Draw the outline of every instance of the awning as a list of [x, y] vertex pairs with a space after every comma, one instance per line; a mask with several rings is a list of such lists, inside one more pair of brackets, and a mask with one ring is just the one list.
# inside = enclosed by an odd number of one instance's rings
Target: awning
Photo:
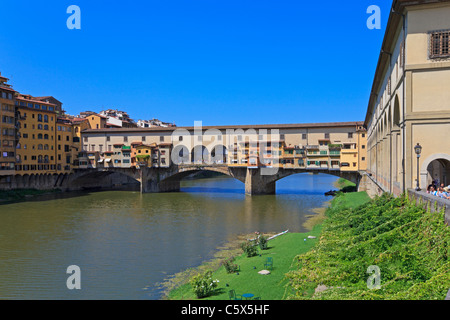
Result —
[[99, 163], [103, 163], [104, 159], [101, 159], [97, 162]]
[[110, 161], [111, 163], [111, 159], [109, 158], [105, 160], [105, 161], [109, 163]]

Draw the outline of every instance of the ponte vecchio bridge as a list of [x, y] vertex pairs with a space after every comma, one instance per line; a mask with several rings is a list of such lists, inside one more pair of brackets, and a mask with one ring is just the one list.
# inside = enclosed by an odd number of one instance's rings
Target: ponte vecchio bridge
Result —
[[180, 191], [180, 180], [193, 173], [199, 171], [210, 171], [222, 173], [245, 183], [245, 192], [250, 195], [265, 194], [273, 194], [276, 190], [276, 181], [293, 174], [309, 172], [335, 175], [359, 184], [363, 173], [366, 169], [366, 132], [362, 122], [319, 123], [313, 124], [251, 125], [205, 127], [197, 121], [193, 127], [90, 129], [82, 132], [83, 149], [78, 156], [78, 168], [75, 173], [66, 177], [59, 187], [70, 189], [78, 189], [86, 187], [102, 187], [112, 174], [119, 174], [126, 179], [139, 182], [142, 193]]

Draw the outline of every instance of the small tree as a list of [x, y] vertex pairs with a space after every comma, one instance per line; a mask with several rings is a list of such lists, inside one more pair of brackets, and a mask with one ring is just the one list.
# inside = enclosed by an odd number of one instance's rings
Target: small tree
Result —
[[225, 268], [227, 272], [228, 273], [233, 273], [239, 271], [239, 267], [237, 264], [233, 263], [234, 261], [234, 257], [230, 257], [232, 258], [227, 259], [222, 262], [222, 266], [223, 264]]
[[265, 236], [261, 234], [258, 239], [258, 244], [261, 250], [266, 250], [268, 247], [268, 237], [265, 237]]
[[218, 280], [213, 280], [212, 277], [212, 271], [209, 270], [202, 274], [199, 274], [193, 277], [190, 282], [192, 286], [194, 292], [199, 299], [206, 297], [212, 294], [212, 292], [216, 289]]
[[248, 257], [252, 257], [257, 255], [258, 250], [255, 241], [251, 240], [249, 240], [241, 244], [241, 247], [244, 252], [247, 256]]

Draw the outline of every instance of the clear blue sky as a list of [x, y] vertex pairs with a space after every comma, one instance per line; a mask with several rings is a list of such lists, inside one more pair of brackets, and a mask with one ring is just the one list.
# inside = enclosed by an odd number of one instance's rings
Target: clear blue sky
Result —
[[[0, 70], [19, 92], [39, 96], [51, 95], [62, 101], [67, 112], [75, 115], [84, 110], [98, 111], [108, 108], [124, 109], [135, 119], [157, 118], [182, 126], [191, 125], [198, 119], [205, 125], [329, 122], [364, 120], [372, 83], [392, 0], [315, 1], [283, 0], [139, 0], [128, 1], [74, 0], [27, 1], [2, 1], [0, 12]], [[369, 15], [365, 12], [370, 5], [377, 5], [381, 8], [382, 30], [370, 30], [365, 26]], [[66, 27], [67, 9], [71, 5], [78, 5], [81, 10], [81, 30], [70, 30]]]

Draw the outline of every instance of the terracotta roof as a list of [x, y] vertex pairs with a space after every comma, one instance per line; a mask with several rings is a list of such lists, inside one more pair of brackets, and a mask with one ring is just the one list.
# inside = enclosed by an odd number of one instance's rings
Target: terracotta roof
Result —
[[37, 99], [41, 101], [45, 100], [46, 99], [53, 99], [59, 103], [62, 104], [62, 102], [52, 96], [44, 96], [40, 97], [35, 97], [35, 99]]
[[86, 118], [72, 118], [72, 121], [75, 122], [83, 122], [89, 120]]
[[[251, 129], [296, 129], [319, 128], [342, 127], [353, 127], [365, 125], [363, 121], [355, 121], [353, 122], [341, 122], [298, 124], [275, 124], [253, 125], [242, 125], [212, 126], [203, 126], [202, 128], [203, 130], [214, 129], [222, 130]], [[141, 133], [148, 132], [172, 132], [179, 129], [192, 130], [197, 129], [194, 127], [158, 127], [144, 128], [141, 127], [137, 128], [112, 128], [90, 129], [85, 130], [82, 132], [89, 133], [105, 133], [112, 132], [116, 133], [125, 132], [137, 132]]]
[[22, 100], [31, 102], [36, 103], [42, 105], [42, 104], [50, 106], [57, 106], [54, 104], [50, 103], [39, 100], [38, 100], [34, 97], [30, 96], [30, 98], [22, 96], [18, 96], [17, 95], [16, 100]]
[[5, 85], [0, 85], [0, 88], [4, 90], [12, 91], [13, 92], [17, 92], [15, 90], [10, 87], [9, 87]]

